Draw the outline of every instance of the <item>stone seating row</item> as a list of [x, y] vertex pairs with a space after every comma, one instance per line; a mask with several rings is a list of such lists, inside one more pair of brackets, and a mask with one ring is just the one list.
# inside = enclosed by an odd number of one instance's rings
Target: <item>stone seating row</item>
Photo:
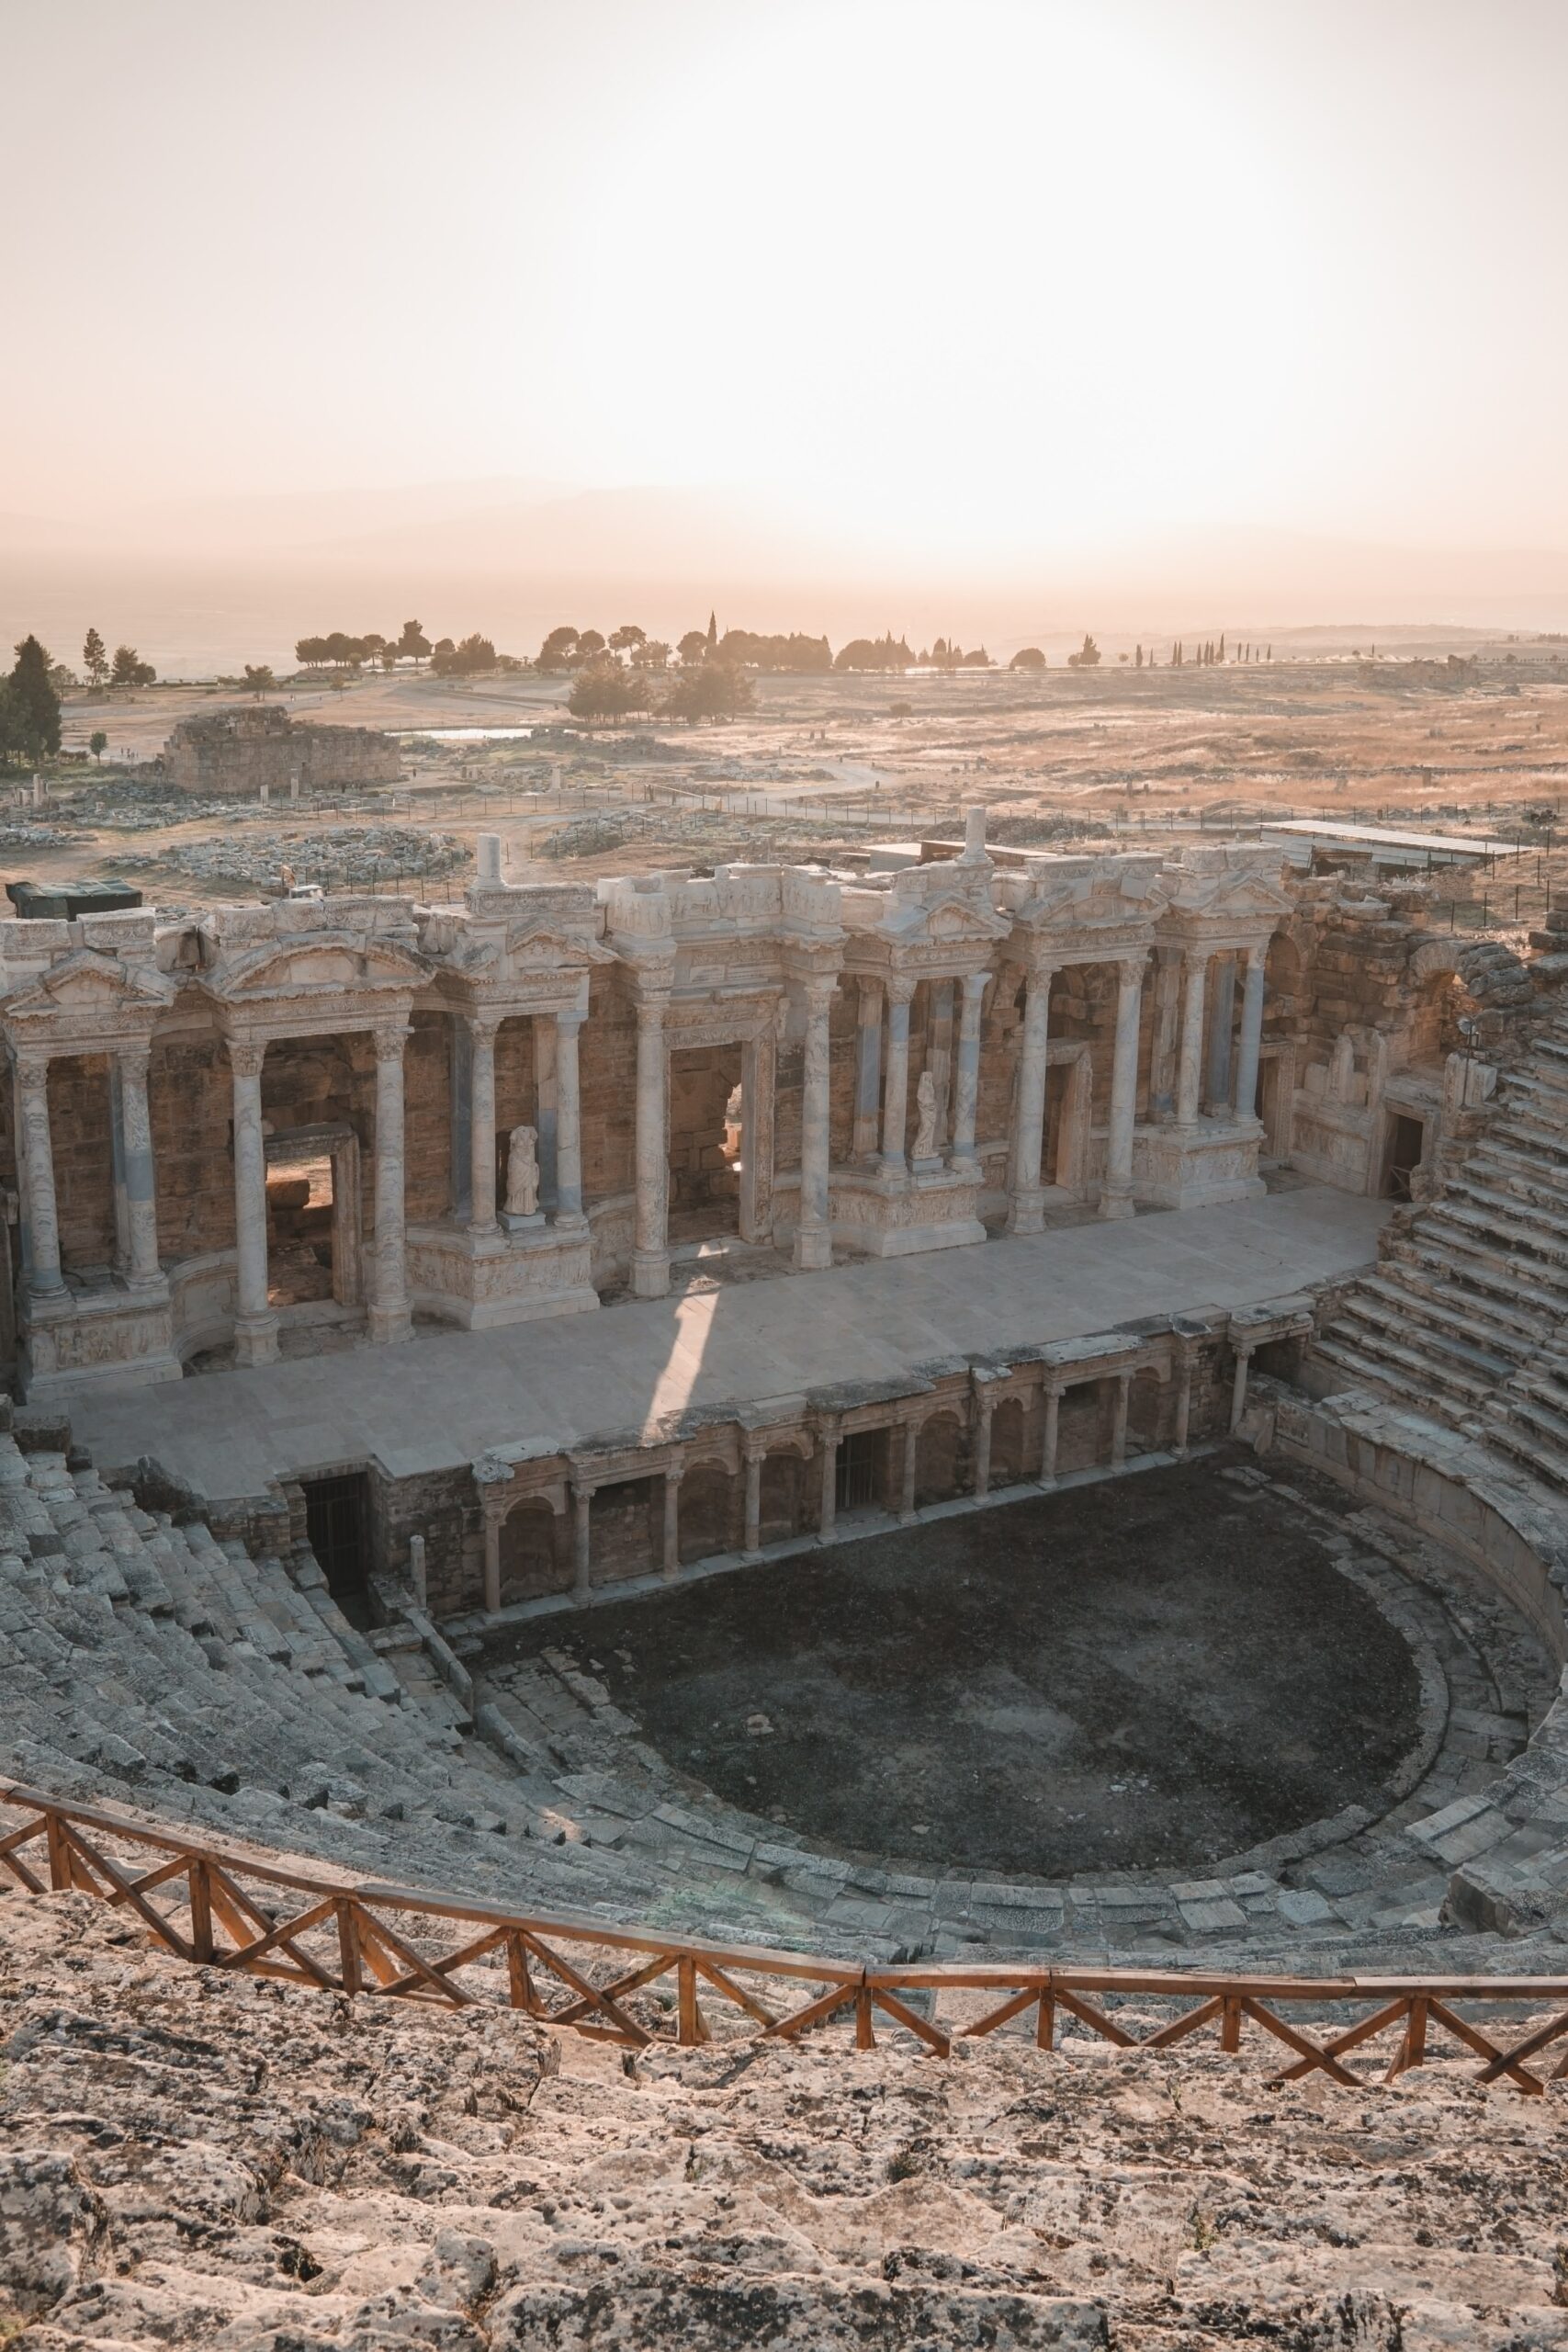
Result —
[[[792, 1830], [740, 1813], [675, 1776], [593, 1679], [559, 1652], [478, 1671], [473, 1738], [411, 1702], [393, 1670], [337, 1612], [312, 1562], [291, 1568], [138, 1505], [60, 1453], [25, 1453], [0, 1433], [0, 1733], [11, 1774], [68, 1798], [133, 1804], [200, 1830], [247, 1838], [370, 1878], [450, 1887], [525, 1909], [588, 1911], [678, 1932], [890, 1957], [1022, 1954], [1235, 1956], [1250, 1967], [1321, 1964], [1325, 1954], [1398, 1965], [1437, 1939], [1450, 1863], [1418, 1830], [1422, 1818], [1481, 1799], [1525, 1738], [1536, 1699], [1496, 1670], [1501, 1636], [1477, 1650], [1454, 1638], [1442, 1600], [1412, 1589], [1424, 1638], [1441, 1645], [1450, 1721], [1417, 1787], [1382, 1823], [1346, 1818], [1337, 1842], [1223, 1872], [1034, 1884], [821, 1853]], [[1375, 1570], [1379, 1532], [1369, 1525], [1357, 1552]]]
[[1438, 1198], [1385, 1238], [1377, 1271], [1353, 1284], [1313, 1350], [1317, 1385], [1324, 1374], [1440, 1415], [1463, 1430], [1485, 1430], [1494, 1445], [1551, 1487], [1568, 1490], [1568, 1360], [1560, 1340], [1568, 1306], [1568, 1025], [1560, 1014], [1533, 1043], [1523, 1067], [1504, 1080], [1495, 1114]]

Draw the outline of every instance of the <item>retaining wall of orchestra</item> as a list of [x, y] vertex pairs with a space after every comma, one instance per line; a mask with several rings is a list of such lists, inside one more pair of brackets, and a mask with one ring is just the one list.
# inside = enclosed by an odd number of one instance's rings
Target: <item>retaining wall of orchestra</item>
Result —
[[[1482, 1442], [1359, 1391], [1314, 1400], [1276, 1388], [1268, 1399], [1271, 1451], [1324, 1473], [1367, 1501], [1456, 1551], [1486, 1577], [1529, 1622], [1559, 1668], [1568, 1668], [1568, 1524], [1551, 1500]], [[1565, 1670], [1557, 1697], [1522, 1753], [1484, 1792], [1464, 1797], [1409, 1830], [1416, 1842], [1452, 1868], [1445, 1916], [1463, 1928], [1517, 1935], [1545, 1923], [1568, 1905], [1568, 1675]]]

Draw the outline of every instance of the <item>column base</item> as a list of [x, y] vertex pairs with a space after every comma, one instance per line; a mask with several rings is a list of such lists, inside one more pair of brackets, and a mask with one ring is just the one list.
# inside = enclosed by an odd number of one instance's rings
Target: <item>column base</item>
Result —
[[1010, 1201], [1005, 1228], [1009, 1235], [1031, 1235], [1042, 1232], [1044, 1225], [1043, 1192], [1016, 1193]]
[[1125, 1186], [1111, 1187], [1108, 1184], [1101, 1192], [1098, 1211], [1100, 1218], [1111, 1219], [1132, 1217], [1135, 1213], [1130, 1182]]
[[408, 1305], [404, 1303], [399, 1306], [385, 1307], [371, 1304], [367, 1311], [367, 1334], [372, 1344], [397, 1344], [412, 1340], [412, 1312]]
[[635, 1297], [652, 1299], [667, 1295], [670, 1289], [670, 1260], [668, 1250], [647, 1251], [634, 1249], [632, 1262], [632, 1287]]
[[832, 1262], [832, 1240], [830, 1228], [825, 1227], [796, 1229], [794, 1244], [793, 1261], [797, 1270], [813, 1271], [829, 1268]]
[[250, 1367], [276, 1362], [279, 1355], [278, 1321], [275, 1313], [236, 1317], [234, 1328], [235, 1362], [238, 1366]]

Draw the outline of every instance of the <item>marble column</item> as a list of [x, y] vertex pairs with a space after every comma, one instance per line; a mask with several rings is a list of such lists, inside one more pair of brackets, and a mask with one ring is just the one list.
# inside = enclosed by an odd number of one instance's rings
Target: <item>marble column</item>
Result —
[[1232, 1040], [1235, 988], [1235, 955], [1228, 954], [1217, 958], [1213, 1004], [1210, 1016], [1206, 1086], [1206, 1106], [1212, 1114], [1225, 1115], [1231, 1108]]
[[406, 1288], [404, 1078], [405, 1024], [398, 1022], [376, 1028], [373, 1033], [376, 1057], [375, 1158], [374, 1180], [376, 1283], [367, 1316], [369, 1338], [378, 1343], [394, 1343], [412, 1338], [412, 1317]]
[[19, 1058], [15, 1066], [20, 1151], [25, 1181], [27, 1263], [30, 1294], [36, 1298], [62, 1295], [65, 1290], [61, 1261], [58, 1216], [48, 1099], [48, 1058], [42, 1056]]
[[1184, 1351], [1179, 1358], [1173, 1449], [1179, 1455], [1187, 1451], [1189, 1442], [1193, 1365], [1191, 1357]]
[[858, 982], [856, 1089], [852, 1151], [857, 1161], [874, 1160], [877, 1150], [881, 1085], [883, 990], [881, 980], [863, 977]]
[[273, 1361], [278, 1353], [276, 1314], [269, 1307], [267, 1218], [261, 1083], [265, 1040], [229, 1039], [228, 1053], [231, 1069], [237, 1261], [235, 1334], [236, 1363], [245, 1366]]
[[469, 1080], [468, 1096], [469, 1211], [468, 1231], [479, 1238], [498, 1232], [496, 1211], [495, 1047], [499, 1021], [487, 1015], [468, 1016]]
[[1043, 967], [1029, 972], [1021, 1055], [1014, 1102], [1008, 1231], [1015, 1235], [1040, 1232], [1043, 1209], [1042, 1168], [1047, 1094], [1049, 995], [1055, 967]]
[[639, 997], [637, 1003], [636, 1187], [633, 1289], [637, 1297], [667, 1295], [670, 1281], [668, 1234], [669, 1161], [667, 1084], [667, 1058], [663, 1028], [666, 1002], [662, 996]]
[[812, 979], [805, 984], [807, 1023], [804, 1047], [800, 1197], [793, 1260], [798, 1270], [824, 1269], [831, 1264], [831, 1232], [829, 1219], [829, 1009], [835, 984], [829, 980]]
[[581, 1166], [581, 1091], [579, 1041], [583, 1015], [576, 1011], [555, 1015], [557, 1111], [555, 1226], [565, 1232], [585, 1229]]
[[1183, 961], [1179, 950], [1163, 944], [1156, 951], [1149, 1095], [1149, 1116], [1166, 1123], [1176, 1116], [1176, 1076], [1179, 1050], [1178, 1043]]
[[1255, 1121], [1265, 999], [1265, 949], [1258, 944], [1247, 949], [1235, 1106], [1238, 1119]]
[[744, 1519], [743, 1558], [755, 1559], [761, 1555], [761, 1486], [764, 1453], [747, 1440], [744, 1459]]
[[678, 1577], [681, 1564], [679, 1544], [679, 1497], [682, 1471], [680, 1464], [668, 1466], [664, 1472], [661, 1557], [661, 1573], [667, 1582]]
[[916, 983], [909, 978], [896, 976], [887, 982], [887, 1046], [884, 1092], [881, 1162], [886, 1170], [900, 1175], [908, 1173], [906, 1145], [908, 1110], [909, 1008]]
[[1190, 1128], [1199, 1119], [1208, 956], [1205, 949], [1189, 949], [1184, 957], [1184, 989], [1179, 1066], [1177, 1123]]
[[975, 1154], [980, 1058], [982, 1002], [989, 974], [979, 972], [964, 976], [953, 1098], [953, 1140], [949, 1162], [955, 1172], [978, 1179], [980, 1171]]
[[988, 1493], [989, 1484], [994, 1400], [988, 1393], [982, 1392], [976, 1399], [976, 1416], [975, 1434], [973, 1491], [976, 1499], [984, 1499]]
[[1125, 1461], [1131, 1372], [1123, 1372], [1115, 1375], [1116, 1392], [1113, 1403], [1113, 1412], [1111, 1460], [1112, 1467], [1121, 1467]]
[[1107, 1148], [1106, 1175], [1100, 1201], [1101, 1217], [1122, 1217], [1133, 1215], [1132, 1185], [1142, 985], [1146, 957], [1141, 955], [1120, 961], [1115, 1039]]
[[130, 1286], [146, 1288], [160, 1281], [155, 1186], [148, 1090], [150, 1052], [146, 1045], [120, 1048], [116, 1053], [122, 1163], [127, 1224], [127, 1272]]
[[1059, 1433], [1061, 1389], [1052, 1382], [1044, 1389], [1045, 1420], [1040, 1481], [1042, 1487], [1049, 1488], [1055, 1485]]
[[489, 1503], [487, 1498], [483, 1510], [483, 1605], [486, 1612], [493, 1615], [501, 1607], [501, 1534], [502, 1513]]
[[824, 1429], [818, 1433], [819, 1464], [819, 1540], [825, 1543], [832, 1538], [836, 1524], [836, 1470], [839, 1433], [836, 1429]]
[[1235, 1363], [1230, 1424], [1230, 1434], [1235, 1435], [1239, 1430], [1246, 1408], [1249, 1365], [1252, 1348], [1250, 1344], [1233, 1341]]
[[573, 1507], [573, 1562], [574, 1571], [573, 1598], [580, 1603], [587, 1602], [592, 1588], [591, 1563], [591, 1507], [593, 1487], [585, 1481], [573, 1480], [571, 1486]]
[[898, 1517], [903, 1523], [912, 1523], [917, 1516], [915, 1498], [916, 1492], [919, 1426], [911, 1420], [904, 1424], [899, 1509]]

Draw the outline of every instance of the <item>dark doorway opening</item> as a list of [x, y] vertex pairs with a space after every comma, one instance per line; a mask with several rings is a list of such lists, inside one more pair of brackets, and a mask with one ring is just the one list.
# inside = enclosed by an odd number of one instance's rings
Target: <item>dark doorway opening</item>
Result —
[[1420, 1119], [1395, 1113], [1392, 1122], [1383, 1195], [1395, 1200], [1410, 1201], [1413, 1197], [1412, 1178], [1423, 1157], [1425, 1126]]
[[304, 1483], [308, 1538], [333, 1597], [356, 1623], [351, 1603], [363, 1610], [367, 1600], [367, 1484], [365, 1473], [353, 1473]]
[[849, 1433], [840, 1440], [836, 1459], [836, 1510], [841, 1513], [877, 1506], [881, 1502], [886, 1452], [887, 1432], [884, 1430], [866, 1430]]

